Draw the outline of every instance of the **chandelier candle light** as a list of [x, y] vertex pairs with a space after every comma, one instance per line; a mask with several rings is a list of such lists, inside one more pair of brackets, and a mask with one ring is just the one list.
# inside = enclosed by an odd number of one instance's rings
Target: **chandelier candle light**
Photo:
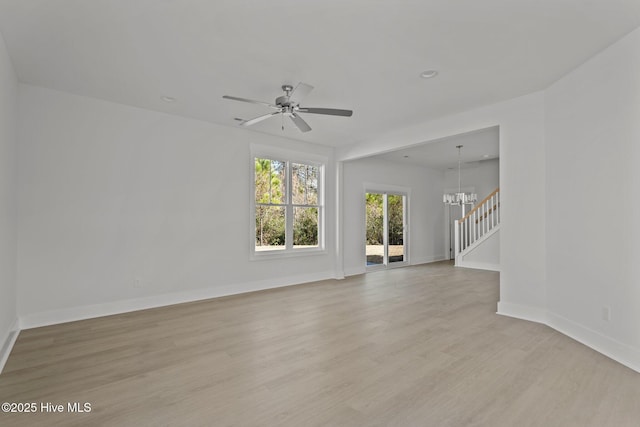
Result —
[[462, 192], [461, 187], [461, 149], [464, 145], [459, 145], [455, 147], [458, 149], [458, 193], [449, 193], [443, 195], [443, 202], [447, 205], [457, 205], [462, 207], [462, 215], [464, 218], [465, 212], [465, 205], [473, 205], [477, 200], [477, 193], [466, 193]]

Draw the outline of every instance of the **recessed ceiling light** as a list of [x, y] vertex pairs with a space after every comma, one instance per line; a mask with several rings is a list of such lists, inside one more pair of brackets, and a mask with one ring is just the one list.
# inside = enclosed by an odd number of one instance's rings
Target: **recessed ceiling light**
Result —
[[165, 101], [163, 102], [172, 103], [176, 101], [176, 99], [175, 98], [168, 96], [161, 96], [161, 100]]
[[421, 78], [427, 79], [432, 78], [438, 75], [438, 71], [436, 70], [425, 70], [427, 71], [423, 71], [420, 75]]
[[491, 156], [488, 154], [484, 154], [483, 156], [484, 158], [488, 158]]

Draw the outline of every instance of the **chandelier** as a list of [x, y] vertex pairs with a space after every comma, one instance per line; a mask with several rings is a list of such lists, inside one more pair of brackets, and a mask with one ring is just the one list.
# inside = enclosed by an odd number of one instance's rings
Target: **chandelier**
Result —
[[462, 192], [461, 187], [461, 149], [464, 145], [459, 145], [455, 147], [458, 149], [458, 193], [449, 193], [443, 195], [443, 202], [447, 205], [455, 205], [462, 206], [463, 212], [464, 216], [465, 204], [474, 204], [477, 200], [477, 194], [473, 193], [466, 193]]

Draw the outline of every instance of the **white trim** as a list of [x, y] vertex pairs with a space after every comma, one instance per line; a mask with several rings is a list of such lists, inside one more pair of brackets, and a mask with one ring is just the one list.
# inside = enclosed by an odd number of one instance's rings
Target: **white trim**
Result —
[[303, 163], [308, 162], [320, 164], [327, 164], [330, 158], [326, 155], [292, 150], [279, 147], [250, 143], [250, 151], [251, 157], [280, 157], [286, 160], [298, 163]]
[[500, 271], [500, 265], [496, 264], [483, 262], [467, 261], [461, 260], [456, 263], [455, 267], [475, 269], [485, 270], [492, 271]]
[[358, 267], [346, 268], [344, 269], [344, 273], [345, 277], [363, 274], [364, 274], [368, 271], [364, 265]]
[[494, 263], [470, 261], [466, 261], [464, 258], [468, 256], [482, 245], [483, 243], [500, 230], [500, 224], [499, 224], [485, 234], [456, 256], [455, 261], [455, 267], [469, 268], [493, 271], [500, 271], [500, 263]]
[[471, 253], [477, 249], [483, 242], [487, 240], [494, 234], [500, 230], [500, 223], [493, 228], [487, 232], [481, 237], [473, 242], [473, 243], [458, 254], [457, 257], [463, 257]]
[[[335, 272], [323, 272], [309, 275], [290, 276], [284, 279], [256, 281], [216, 288], [199, 289], [185, 292], [85, 306], [32, 314], [16, 319], [5, 335], [0, 353], [0, 374], [18, 337], [20, 330], [69, 322], [165, 306], [257, 291], [301, 284], [321, 280], [335, 278]], [[551, 312], [535, 307], [499, 301], [497, 314], [518, 319], [544, 324], [610, 358], [640, 373], [640, 350], [627, 345]], [[365, 273], [364, 268], [345, 271], [346, 276]]]
[[379, 184], [368, 182], [364, 182], [363, 185], [364, 193], [386, 193], [398, 195], [404, 195], [408, 197], [411, 195], [411, 187], [398, 186], [394, 185], [383, 184]]
[[415, 258], [415, 257], [411, 259], [411, 264], [412, 266], [431, 263], [436, 262], [444, 261], [448, 260], [445, 254], [439, 254], [437, 255], [427, 256], [419, 258]]
[[13, 323], [5, 333], [1, 342], [2, 346], [0, 348], [0, 374], [1, 374], [17, 339], [20, 332], [19, 321], [17, 317]]
[[[410, 265], [413, 266], [432, 263], [435, 262], [448, 261], [446, 255], [440, 254], [442, 255], [437, 255], [419, 258], [417, 259], [412, 259]], [[348, 268], [344, 269], [344, 276], [351, 276], [355, 275], [364, 274], [368, 272], [373, 272], [382, 270], [386, 270], [383, 268], [375, 268], [371, 270], [364, 266]]]
[[497, 308], [497, 314], [538, 323], [546, 324], [546, 310], [541, 308], [500, 301], [499, 300]]
[[179, 292], [134, 299], [117, 301], [106, 303], [74, 307], [52, 311], [28, 314], [20, 317], [20, 324], [22, 329], [26, 329], [118, 314], [159, 307], [220, 297], [307, 283], [321, 280], [334, 279], [335, 271], [328, 271], [302, 275], [298, 275], [275, 279], [269, 279], [244, 283]]
[[324, 255], [328, 254], [328, 249], [319, 247], [309, 248], [294, 248], [287, 250], [283, 249], [277, 250], [271, 250], [255, 251], [255, 246], [253, 246], [254, 251], [249, 260], [254, 261], [269, 260], [305, 256]]
[[[365, 272], [373, 272], [378, 270], [402, 267], [413, 265], [410, 258], [410, 243], [409, 239], [410, 233], [409, 231], [411, 224], [409, 201], [411, 193], [411, 187], [407, 187], [384, 184], [377, 184], [369, 182], [363, 182], [363, 200], [366, 200], [367, 193], [378, 194], [383, 194], [383, 217], [385, 220], [383, 226], [383, 243], [384, 251], [382, 264], [371, 265], [367, 265], [365, 256]], [[388, 260], [388, 195], [403, 196], [403, 261], [391, 263]], [[365, 220], [363, 233], [366, 241], [366, 229], [367, 225]], [[364, 208], [366, 216], [366, 201]], [[387, 264], [383, 264], [385, 259], [387, 260]]]
[[505, 302], [498, 302], [498, 309], [497, 314], [543, 324], [555, 330], [564, 335], [573, 339], [607, 357], [635, 371], [640, 372], [640, 349], [635, 348], [611, 338], [559, 315], [540, 308]]
[[[326, 246], [326, 230], [325, 209], [326, 203], [325, 196], [326, 174], [329, 157], [322, 155], [301, 152], [250, 143], [250, 166], [248, 172], [250, 177], [249, 196], [250, 205], [249, 226], [249, 260], [253, 261], [286, 258], [309, 255], [323, 255], [328, 253]], [[256, 250], [255, 243], [256, 232], [255, 227], [256, 204], [255, 197], [255, 158], [277, 159], [285, 162], [286, 172], [285, 177], [286, 181], [286, 203], [281, 205], [285, 210], [285, 249], [271, 250]], [[292, 185], [291, 180], [291, 163], [309, 164], [318, 167], [318, 204], [313, 206], [318, 208], [318, 248], [293, 248], [293, 210], [294, 206], [290, 197]]]
[[336, 204], [334, 228], [335, 246], [335, 263], [336, 275], [345, 278], [344, 255], [344, 234], [343, 230], [344, 224], [344, 163], [340, 161], [336, 163], [335, 174], [335, 202]]
[[[363, 274], [368, 272], [372, 272], [386, 269], [382, 267], [376, 269], [375, 266], [360, 266], [358, 267], [344, 268], [344, 277], [356, 275]], [[413, 266], [432, 263], [435, 262], [448, 261], [446, 255], [440, 254], [441, 255], [436, 255], [418, 258], [419, 259], [412, 259], [409, 265]], [[403, 263], [400, 267], [408, 265]]]
[[366, 265], [365, 268], [367, 272], [373, 272], [381, 270], [388, 270], [396, 268], [400, 268], [407, 267], [411, 265], [408, 261], [399, 261], [397, 262], [390, 262], [385, 265], [385, 264]]
[[551, 312], [547, 312], [547, 325], [561, 333], [624, 365], [633, 370], [640, 372], [640, 350], [632, 347], [572, 321], [561, 316]]

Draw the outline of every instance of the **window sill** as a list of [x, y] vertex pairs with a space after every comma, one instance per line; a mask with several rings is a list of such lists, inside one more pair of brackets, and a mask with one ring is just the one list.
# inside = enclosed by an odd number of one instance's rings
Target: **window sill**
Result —
[[251, 261], [260, 260], [271, 260], [287, 258], [292, 258], [304, 256], [311, 256], [324, 255], [329, 252], [325, 248], [298, 248], [300, 249], [280, 250], [252, 250], [250, 257]]

